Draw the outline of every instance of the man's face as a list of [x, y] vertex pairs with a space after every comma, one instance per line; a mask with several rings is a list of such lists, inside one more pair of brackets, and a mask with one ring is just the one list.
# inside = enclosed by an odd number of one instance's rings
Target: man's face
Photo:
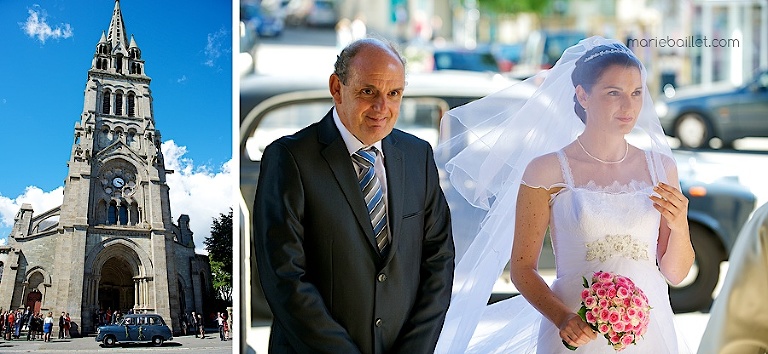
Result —
[[397, 57], [390, 52], [382, 48], [374, 46], [368, 46], [361, 49], [351, 61], [346, 85], [341, 82], [337, 75], [331, 75], [329, 82], [330, 88], [340, 120], [349, 131], [365, 145], [370, 145], [386, 137], [392, 130], [398, 118], [402, 95], [405, 85], [405, 74], [403, 65]]

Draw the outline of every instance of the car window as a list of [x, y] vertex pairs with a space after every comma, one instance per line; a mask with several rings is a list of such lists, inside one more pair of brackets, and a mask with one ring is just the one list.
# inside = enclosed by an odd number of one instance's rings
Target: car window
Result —
[[[301, 101], [277, 107], [263, 113], [255, 130], [246, 141], [246, 153], [251, 161], [260, 161], [264, 149], [273, 141], [283, 136], [292, 134], [305, 127], [320, 120], [332, 106], [332, 101], [323, 99], [314, 101]], [[441, 115], [449, 109], [448, 103], [441, 99], [432, 97], [423, 98], [409, 97], [404, 97], [401, 105], [400, 116], [396, 125], [397, 128], [410, 133], [436, 146], [438, 139], [439, 122]]]
[[498, 65], [492, 53], [485, 52], [463, 51], [457, 51], [453, 52], [438, 52], [434, 54], [435, 66], [435, 70], [458, 70], [483, 71], [498, 71]]

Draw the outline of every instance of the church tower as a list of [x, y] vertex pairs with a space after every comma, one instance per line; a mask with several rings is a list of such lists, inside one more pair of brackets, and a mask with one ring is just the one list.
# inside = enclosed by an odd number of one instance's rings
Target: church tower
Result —
[[150, 82], [140, 48], [132, 34], [129, 41], [120, 6], [120, 0], [116, 0], [109, 27], [96, 44], [85, 87], [83, 112], [74, 129], [74, 139], [68, 164], [69, 170], [64, 182], [64, 197], [62, 206], [34, 217], [32, 208], [26, 205], [19, 212], [8, 244], [14, 249], [7, 258], [11, 264], [16, 263], [14, 288], [7, 280], [9, 269], [0, 284], [0, 300], [8, 291], [12, 292], [12, 304], [0, 304], [4, 308], [24, 307], [32, 304], [41, 310], [48, 309], [55, 313], [68, 312], [84, 333], [93, 332], [100, 319], [99, 312], [132, 311], [159, 313], [178, 332], [181, 314], [205, 311], [212, 292], [210, 267], [206, 256], [195, 254], [188, 216], [181, 214], [177, 225], [172, 220], [166, 175], [174, 172], [165, 168], [161, 145], [161, 133], [156, 128]]

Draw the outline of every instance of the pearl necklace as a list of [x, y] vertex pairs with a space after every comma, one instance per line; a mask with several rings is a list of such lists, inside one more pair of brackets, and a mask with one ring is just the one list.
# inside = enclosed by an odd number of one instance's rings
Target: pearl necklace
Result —
[[595, 160], [604, 164], [617, 164], [623, 162], [626, 158], [628, 154], [628, 143], [625, 141], [626, 148], [624, 156], [619, 160], [615, 161], [606, 161], [601, 159], [594, 156], [588, 152], [580, 141], [581, 140], [577, 137], [576, 139], [579, 145], [584, 152], [590, 157]]

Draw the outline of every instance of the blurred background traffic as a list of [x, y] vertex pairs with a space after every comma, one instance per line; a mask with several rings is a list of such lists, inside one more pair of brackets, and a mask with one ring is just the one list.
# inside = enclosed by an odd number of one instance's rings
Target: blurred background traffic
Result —
[[[439, 143], [439, 121], [445, 111], [516, 83], [553, 66], [566, 48], [589, 36], [599, 35], [619, 40], [633, 50], [647, 68], [649, 90], [679, 166], [682, 190], [691, 201], [688, 217], [697, 260], [686, 281], [670, 291], [673, 306], [691, 349], [696, 349], [708, 317], [708, 312], [726, 273], [730, 251], [741, 228], [756, 207], [768, 201], [768, 125], [768, 0], [709, 1], [705, 0], [333, 0], [242, 0], [240, 4], [240, 50], [235, 67], [240, 73], [240, 100], [241, 236], [242, 282], [244, 351], [264, 348], [270, 315], [258, 284], [258, 274], [250, 274], [250, 214], [263, 148], [277, 137], [292, 133], [321, 118], [333, 104], [326, 86], [337, 54], [348, 42], [371, 34], [397, 42], [407, 60], [407, 85], [398, 127], [435, 144]], [[490, 301], [516, 294], [507, 279], [500, 279]], [[553, 277], [551, 249], [545, 249], [539, 268]], [[455, 213], [462, 206], [451, 205]]]

